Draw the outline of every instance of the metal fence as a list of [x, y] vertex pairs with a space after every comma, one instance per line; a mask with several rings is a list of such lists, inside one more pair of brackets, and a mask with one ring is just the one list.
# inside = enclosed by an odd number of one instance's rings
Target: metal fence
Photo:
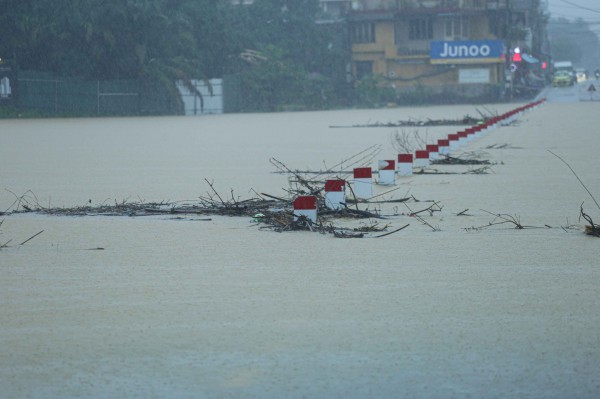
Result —
[[[9, 104], [21, 110], [37, 110], [46, 115], [67, 116], [122, 116], [145, 115], [162, 115], [180, 112], [179, 107], [162, 87], [142, 88], [138, 80], [123, 80], [91, 81], [80, 79], [58, 77], [46, 72], [34, 71], [20, 71], [12, 76], [11, 82], [16, 81]], [[185, 115], [198, 115], [216, 113], [239, 112], [243, 103], [239, 85], [239, 77], [235, 75], [228, 75], [222, 79], [211, 79], [210, 81], [196, 80], [191, 81], [202, 96], [192, 93], [181, 83], [177, 84], [183, 104]]]
[[39, 72], [19, 72], [17, 80], [17, 104], [19, 108], [37, 110], [50, 114], [61, 115], [101, 116], [116, 115], [135, 115], [140, 113], [140, 94], [138, 82], [129, 80], [103, 81], [90, 81], [58, 78]]

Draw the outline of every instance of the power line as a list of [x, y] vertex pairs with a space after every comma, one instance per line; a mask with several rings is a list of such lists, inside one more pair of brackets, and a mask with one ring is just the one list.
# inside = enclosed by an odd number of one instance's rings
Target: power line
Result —
[[586, 15], [577, 14], [579, 15], [577, 15], [566, 13], [563, 11], [559, 12], [550, 12], [549, 15], [553, 18], [557, 19], [558, 18], [563, 18], [570, 19], [570, 18], [587, 20], [587, 19], [592, 17], [590, 17]]
[[600, 10], [598, 9], [594, 9], [582, 6], [572, 2], [568, 0], [561, 0], [561, 1], [574, 7], [577, 8], [584, 10], [600, 13]]

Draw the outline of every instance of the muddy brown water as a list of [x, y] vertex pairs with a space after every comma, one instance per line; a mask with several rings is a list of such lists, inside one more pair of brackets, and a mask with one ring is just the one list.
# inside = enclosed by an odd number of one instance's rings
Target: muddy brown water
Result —
[[[170, 217], [59, 217], [30, 214], [1, 216], [0, 243], [12, 242], [0, 251], [0, 396], [8, 398], [124, 397], [235, 398], [496, 397], [592, 398], [600, 395], [600, 283], [599, 240], [585, 236], [579, 216], [580, 204], [600, 222], [600, 211], [569, 169], [547, 150], [564, 157], [596, 198], [600, 198], [598, 143], [599, 106], [595, 103], [547, 104], [459, 150], [479, 153], [495, 163], [490, 174], [427, 175], [399, 178], [390, 199], [412, 194], [418, 199], [439, 201], [443, 210], [425, 218], [438, 232], [409, 217], [403, 205], [379, 205], [392, 229], [410, 223], [409, 228], [383, 238], [342, 239], [306, 232], [279, 233], [261, 230], [247, 218], [213, 217], [211, 221]], [[42, 206], [75, 206], [130, 201], [192, 201], [208, 192], [207, 178], [222, 192], [251, 198], [253, 190], [282, 196], [289, 182], [268, 162], [272, 156], [297, 169], [317, 169], [336, 164], [372, 145], [382, 145], [381, 159], [394, 158], [393, 128], [329, 128], [333, 126], [425, 118], [455, 118], [476, 114], [477, 105], [415, 108], [189, 117], [0, 121], [0, 210], [7, 210], [18, 196], [30, 190]], [[507, 224], [477, 230], [495, 218], [485, 211], [508, 214], [537, 229], [516, 230]], [[420, 135], [432, 140], [457, 131], [456, 127], [421, 128]], [[504, 112], [516, 104], [487, 105], [488, 109]], [[425, 202], [408, 204], [414, 211], [430, 204]], [[22, 246], [17, 245], [43, 229], [43, 233]], [[469, 216], [456, 216], [467, 208]]]

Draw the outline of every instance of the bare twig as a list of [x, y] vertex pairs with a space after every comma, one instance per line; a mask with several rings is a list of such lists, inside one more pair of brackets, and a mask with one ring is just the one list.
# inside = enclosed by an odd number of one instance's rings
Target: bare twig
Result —
[[21, 243], [18, 245], [23, 245], [39, 235], [45, 231], [43, 230], [42, 230]]
[[[346, 168], [346, 169], [351, 168], [355, 166], [360, 166], [368, 164], [382, 151], [382, 145], [373, 145], [348, 158], [347, 158], [336, 164], [331, 167], [327, 168], [325, 172], [328, 174], [334, 174], [339, 173], [341, 169]], [[312, 175], [320, 175], [324, 173], [324, 172], [315, 173]], [[315, 179], [315, 176], [311, 177]]]
[[[403, 203], [410, 212], [409, 216], [415, 217], [415, 218], [423, 224], [429, 227], [434, 231], [440, 231], [439, 227], [435, 227], [433, 226], [419, 215], [419, 213], [427, 211], [432, 215], [434, 211], [441, 211], [441, 207], [438, 206], [436, 201], [434, 204], [427, 208], [420, 211], [415, 212], [409, 207], [407, 203]], [[433, 208], [435, 207], [439, 208], [437, 209]]]
[[475, 230], [489, 227], [497, 225], [510, 224], [514, 225], [515, 229], [525, 229], [546, 228], [550, 228], [547, 225], [543, 227], [539, 226], [535, 226], [523, 225], [520, 220], [520, 217], [515, 215], [493, 213], [482, 209], [482, 211], [491, 215], [494, 216], [494, 219], [488, 223], [488, 225], [477, 227], [472, 227], [468, 229], [475, 229]]
[[386, 230], [389, 226], [389, 224], [383, 225], [385, 226], [380, 227], [378, 222], [373, 222], [369, 225], [364, 224], [360, 227], [354, 228], [353, 231], [362, 232], [381, 232]]
[[390, 235], [397, 232], [402, 230], [409, 226], [411, 224], [407, 224], [397, 229], [390, 232], [373, 237], [374, 238], [379, 238]]
[[358, 206], [358, 200], [353, 189], [351, 184], [348, 183], [350, 182], [345, 181], [347, 186], [348, 186], [352, 195], [355, 206], [357, 210], [359, 209]]
[[417, 127], [409, 133], [405, 129], [397, 130], [391, 137], [391, 143], [394, 149], [401, 153], [412, 153], [416, 149], [421, 148], [425, 148], [427, 141], [427, 133], [425, 139], [422, 138]]
[[282, 162], [274, 158], [272, 158], [268, 161], [278, 169], [292, 175], [296, 178], [296, 182], [307, 189], [310, 194], [313, 194], [319, 190], [314, 187], [309, 183], [307, 179], [306, 179], [297, 172], [290, 169]]
[[214, 182], [210, 182], [209, 180], [205, 178], [205, 180], [214, 193], [219, 199], [224, 206], [227, 206], [225, 202], [214, 188], [213, 186]]
[[580, 218], [583, 218], [590, 224], [585, 226], [585, 233], [593, 236], [600, 237], [600, 225], [595, 225], [591, 217], [583, 211], [583, 202], [580, 207]]
[[290, 201], [279, 197], [277, 197], [269, 194], [263, 193], [261, 193], [261, 195], [269, 198], [284, 202], [288, 202]]
[[367, 199], [367, 201], [370, 201], [381, 196], [383, 196], [400, 189], [403, 187], [397, 187], [392, 189], [391, 189], [379, 194], [373, 196]]
[[[432, 216], [434, 212], [438, 212], [442, 210], [442, 207], [440, 207], [438, 202], [434, 202], [432, 205], [419, 211], [413, 212], [411, 209], [411, 214], [410, 212], [409, 216], [415, 216], [421, 213], [426, 212], [427, 212]], [[406, 207], [410, 210], [410, 208]]]
[[560, 156], [549, 150], [546, 150], [563, 162], [571, 171], [577, 179], [582, 186], [587, 192], [590, 196], [598, 208], [599, 209], [600, 209], [600, 205], [596, 200], [590, 191], [576, 173], [570, 165], [562, 158]]
[[27, 190], [25, 193], [20, 196], [17, 195], [13, 192], [7, 189], [4, 190], [8, 192], [15, 196], [15, 200], [13, 202], [5, 212], [5, 213], [14, 207], [18, 211], [20, 207], [30, 212], [36, 209], [44, 209], [44, 207], [40, 205], [39, 201], [36, 196], [31, 190]]

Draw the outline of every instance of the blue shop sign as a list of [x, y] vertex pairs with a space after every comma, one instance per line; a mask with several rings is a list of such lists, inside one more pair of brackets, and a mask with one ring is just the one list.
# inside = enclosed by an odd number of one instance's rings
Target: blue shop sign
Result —
[[491, 63], [502, 62], [504, 59], [504, 43], [500, 40], [481, 40], [477, 41], [430, 41], [430, 56], [432, 64], [448, 64], [471, 63]]

